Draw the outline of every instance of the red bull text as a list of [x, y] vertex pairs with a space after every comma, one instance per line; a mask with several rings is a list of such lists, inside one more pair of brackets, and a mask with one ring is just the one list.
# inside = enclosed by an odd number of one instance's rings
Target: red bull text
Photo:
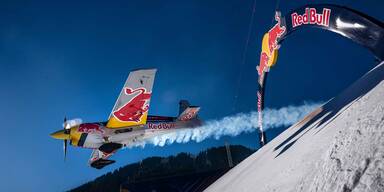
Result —
[[174, 123], [149, 123], [148, 126], [149, 129], [172, 129], [176, 127], [176, 124]]
[[331, 10], [326, 8], [323, 8], [322, 14], [318, 14], [316, 8], [306, 8], [305, 11], [306, 12], [302, 15], [297, 14], [296, 12], [291, 14], [292, 23], [292, 27], [294, 28], [298, 26], [300, 26], [304, 24], [311, 24], [329, 27], [329, 22]]

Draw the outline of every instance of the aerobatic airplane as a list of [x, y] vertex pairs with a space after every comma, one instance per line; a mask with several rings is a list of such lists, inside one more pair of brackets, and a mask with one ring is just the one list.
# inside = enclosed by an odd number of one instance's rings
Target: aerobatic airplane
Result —
[[71, 145], [77, 147], [89, 148], [93, 150], [89, 163], [91, 167], [99, 169], [116, 161], [107, 159], [121, 148], [138, 144], [148, 139], [180, 129], [193, 128], [201, 125], [202, 123], [197, 116], [200, 107], [189, 105], [188, 101], [180, 100], [179, 117], [153, 116], [148, 115], [149, 106], [156, 69], [141, 69], [130, 72], [130, 73], [109, 117], [108, 121], [104, 122], [86, 123], [81, 123], [74, 120], [68, 120], [64, 119], [63, 129], [51, 134], [52, 138], [64, 140], [64, 158], [66, 158], [67, 148], [67, 141], [69, 140]]

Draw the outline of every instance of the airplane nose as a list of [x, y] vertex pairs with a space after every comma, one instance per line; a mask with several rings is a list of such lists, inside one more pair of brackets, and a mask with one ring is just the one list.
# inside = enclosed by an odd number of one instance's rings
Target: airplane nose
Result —
[[50, 136], [56, 139], [64, 140], [68, 139], [66, 140], [70, 139], [70, 135], [69, 134], [65, 134], [64, 131], [65, 130], [60, 130], [55, 132], [51, 134], [50, 135]]

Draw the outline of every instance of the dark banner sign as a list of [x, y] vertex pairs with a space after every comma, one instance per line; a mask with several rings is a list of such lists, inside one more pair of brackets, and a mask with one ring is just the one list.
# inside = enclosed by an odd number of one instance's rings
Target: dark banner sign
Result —
[[380, 60], [384, 60], [384, 27], [383, 23], [367, 15], [352, 9], [343, 6], [324, 4], [320, 4], [318, 5], [307, 5], [294, 10], [284, 15], [283, 19], [286, 30], [286, 35], [280, 39], [282, 40], [287, 37], [290, 33], [303, 27], [315, 27], [320, 28], [334, 32], [346, 37], [367, 48]]

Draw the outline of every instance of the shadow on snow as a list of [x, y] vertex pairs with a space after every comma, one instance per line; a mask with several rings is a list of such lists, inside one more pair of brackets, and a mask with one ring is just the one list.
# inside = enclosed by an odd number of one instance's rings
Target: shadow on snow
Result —
[[[339, 95], [331, 100], [327, 103], [310, 114], [295, 126], [301, 126], [298, 130], [273, 149], [274, 151], [282, 149], [275, 158], [281, 155], [287, 150], [294, 145], [294, 143], [310, 130], [313, 128], [320, 128], [316, 133], [320, 131], [336, 118], [344, 111], [350, 107], [351, 105], [362, 97], [384, 80], [384, 62], [383, 62], [377, 66], [353, 84]], [[306, 131], [298, 138], [296, 137], [305, 130]]]

